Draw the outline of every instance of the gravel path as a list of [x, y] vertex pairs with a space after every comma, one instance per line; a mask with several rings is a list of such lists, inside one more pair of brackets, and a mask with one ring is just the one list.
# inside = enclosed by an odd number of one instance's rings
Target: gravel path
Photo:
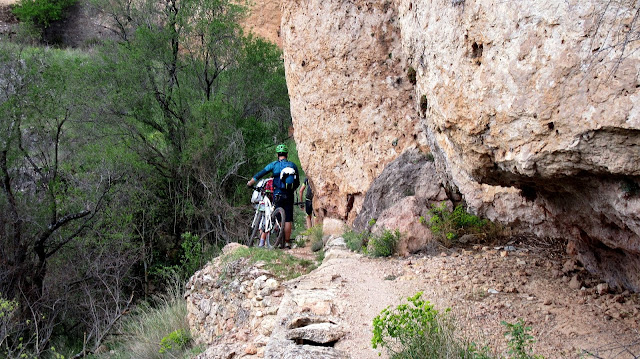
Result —
[[436, 248], [427, 253], [404, 258], [372, 259], [349, 251], [342, 246], [332, 246], [322, 266], [315, 271], [294, 281], [292, 287], [330, 291], [334, 299], [331, 312], [344, 323], [346, 335], [334, 347], [348, 353], [351, 358], [379, 358], [378, 352], [371, 348], [372, 319], [386, 307], [406, 303], [405, 298], [423, 290], [423, 297], [442, 309], [450, 307], [457, 320], [459, 328], [476, 341], [488, 343], [499, 351], [506, 349], [501, 321], [514, 322], [520, 317], [525, 320], [537, 341], [534, 345], [535, 352], [549, 358], [577, 358], [588, 352], [603, 358], [634, 358], [633, 354], [640, 355], [640, 300], [637, 294], [621, 293], [609, 293], [606, 286], [591, 277], [576, 263], [564, 257], [557, 249], [533, 246], [524, 242], [515, 241], [508, 246], [484, 247], [478, 246], [461, 249]]

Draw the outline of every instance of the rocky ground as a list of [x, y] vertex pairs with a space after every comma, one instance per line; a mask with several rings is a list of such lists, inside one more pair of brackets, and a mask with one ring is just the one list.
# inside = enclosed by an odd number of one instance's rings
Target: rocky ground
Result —
[[[232, 329], [226, 339], [224, 334], [210, 341], [211, 349], [202, 358], [238, 357], [295, 358], [378, 358], [378, 351], [371, 349], [372, 319], [388, 306], [396, 306], [419, 291], [439, 309], [451, 307], [461, 331], [478, 342], [488, 343], [499, 352], [505, 349], [501, 321], [514, 322], [520, 317], [525, 320], [537, 341], [533, 347], [535, 352], [549, 358], [634, 358], [640, 355], [640, 298], [635, 294], [613, 292], [604, 284], [590, 277], [578, 263], [565, 257], [557, 247], [531, 243], [525, 237], [502, 245], [447, 249], [435, 246], [427, 252], [406, 257], [394, 257], [386, 259], [373, 259], [348, 251], [340, 237], [329, 240], [326, 257], [321, 267], [309, 274], [273, 287], [265, 292], [266, 279], [247, 279], [246, 286], [238, 282], [240, 288], [256, 285], [255, 292], [274, 293], [274, 298], [260, 297], [260, 302], [251, 294], [253, 303], [269, 302], [274, 308], [262, 306], [245, 313], [247, 325]], [[308, 248], [292, 250], [293, 254], [309, 256]], [[244, 308], [252, 307], [249, 300]]]

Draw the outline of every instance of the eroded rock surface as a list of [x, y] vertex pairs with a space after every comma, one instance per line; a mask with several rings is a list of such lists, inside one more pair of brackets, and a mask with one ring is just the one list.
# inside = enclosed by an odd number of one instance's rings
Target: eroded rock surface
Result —
[[[569, 1], [530, 0], [517, 2], [401, 0], [373, 3], [362, 0], [288, 1], [283, 5], [283, 45], [296, 136], [301, 162], [314, 183], [321, 214], [352, 222], [364, 207], [364, 198], [382, 169], [408, 149], [429, 146], [445, 188], [457, 187], [471, 211], [520, 230], [544, 236], [569, 239], [568, 249], [590, 270], [603, 276], [612, 287], [640, 290], [640, 70], [640, 42], [629, 41], [640, 26], [634, 19], [640, 6], [637, 2]], [[415, 70], [415, 81], [408, 74]], [[435, 182], [431, 177], [420, 182]]]

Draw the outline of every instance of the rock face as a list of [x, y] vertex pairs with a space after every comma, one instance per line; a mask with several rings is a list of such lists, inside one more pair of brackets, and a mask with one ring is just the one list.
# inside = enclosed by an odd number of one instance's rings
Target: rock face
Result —
[[[223, 359], [239, 357], [250, 358], [271, 358], [275, 359], [290, 358], [337, 359], [348, 358], [344, 351], [333, 348], [345, 335], [343, 321], [335, 316], [338, 284], [333, 275], [326, 275], [322, 269], [312, 274], [305, 280], [299, 278], [283, 283], [276, 279], [258, 263], [250, 265], [247, 258], [231, 259], [222, 255], [196, 273], [188, 282], [185, 297], [187, 301], [187, 318], [192, 333], [198, 344], [205, 344], [208, 349], [197, 358], [202, 359]], [[327, 264], [334, 251], [352, 256], [346, 249], [343, 242], [327, 246]], [[222, 251], [227, 255], [245, 246], [230, 243]]]
[[297, 145], [301, 163], [314, 186], [314, 205], [321, 216], [335, 217], [352, 221], [362, 205], [366, 191], [387, 163], [399, 156], [406, 149], [421, 146], [427, 149], [426, 135], [414, 109], [413, 87], [407, 76], [407, 64], [399, 42], [398, 13], [390, 2], [340, 1], [311, 0], [307, 1], [284, 1], [282, 33], [288, 84]]
[[244, 29], [251, 32], [276, 44], [280, 47], [282, 46], [282, 40], [280, 34], [281, 4], [282, 0], [258, 0], [251, 3], [247, 17], [242, 24]]
[[[199, 343], [208, 345], [208, 349], [198, 357], [204, 359], [230, 358], [236, 355], [263, 354], [269, 337], [275, 325], [276, 315], [281, 302], [284, 289], [279, 281], [259, 265], [249, 265], [247, 257], [233, 261], [225, 262], [219, 257], [194, 275], [188, 283], [185, 295], [188, 312], [187, 319], [192, 332]], [[231, 245], [224, 248], [225, 255], [245, 246]]]
[[[600, 273], [614, 287], [640, 291], [640, 55], [635, 37], [640, 27], [634, 17], [640, 6], [636, 1], [609, 2], [596, 0], [494, 2], [489, 0], [401, 0], [377, 2], [335, 0], [303, 2], [291, 0], [283, 4], [282, 36], [295, 133], [302, 164], [314, 183], [317, 200], [313, 201], [322, 214], [352, 222], [363, 207], [364, 197], [384, 167], [409, 149], [430, 147], [444, 188], [457, 188], [472, 212], [537, 235], [569, 239], [568, 249], [592, 272]], [[420, 178], [419, 184], [435, 182], [433, 178]]]

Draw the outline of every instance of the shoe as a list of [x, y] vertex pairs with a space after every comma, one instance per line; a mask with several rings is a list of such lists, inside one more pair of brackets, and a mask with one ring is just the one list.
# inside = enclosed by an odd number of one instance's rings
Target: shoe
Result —
[[265, 245], [264, 240], [260, 240], [258, 247], [264, 247]]
[[292, 248], [290, 243], [285, 243], [284, 247], [282, 248], [286, 249], [290, 249]]

